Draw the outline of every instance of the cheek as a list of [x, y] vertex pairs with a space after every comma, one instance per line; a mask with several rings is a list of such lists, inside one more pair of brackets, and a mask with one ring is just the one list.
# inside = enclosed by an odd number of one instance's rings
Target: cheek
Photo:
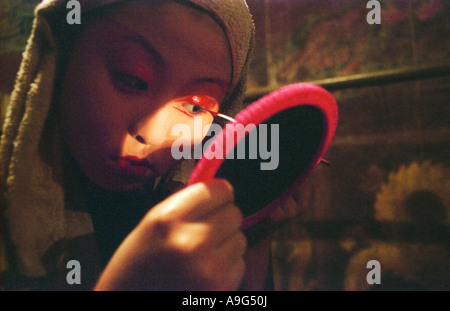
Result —
[[71, 149], [78, 149], [78, 153], [85, 153], [82, 157], [97, 156], [105, 151], [107, 145], [110, 149], [119, 144], [126, 132], [126, 124], [127, 112], [124, 108], [123, 101], [115, 95], [110, 85], [109, 78], [106, 73], [100, 65], [93, 63], [89, 63], [79, 64], [79, 62], [75, 62], [67, 68], [66, 78], [63, 85], [62, 100], [62, 120], [64, 132], [68, 143]]

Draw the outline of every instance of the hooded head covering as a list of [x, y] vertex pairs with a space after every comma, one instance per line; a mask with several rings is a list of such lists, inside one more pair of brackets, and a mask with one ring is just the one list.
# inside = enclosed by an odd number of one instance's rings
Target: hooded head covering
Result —
[[[71, 28], [67, 26], [66, 17], [69, 11], [66, 0], [44, 0], [36, 8], [32, 32], [27, 44], [3, 127], [0, 150], [2, 198], [1, 212], [2, 220], [0, 240], [0, 273], [13, 270], [20, 275], [28, 277], [41, 277], [48, 274], [48, 267], [43, 262], [43, 255], [56, 243], [88, 234], [93, 232], [92, 221], [88, 213], [66, 209], [65, 202], [65, 189], [61, 178], [63, 165], [62, 142], [58, 134], [51, 130], [51, 104], [55, 95], [54, 88], [57, 81], [60, 58], [65, 48], [61, 40]], [[223, 29], [227, 37], [232, 57], [232, 83], [223, 105], [229, 114], [231, 110], [238, 111], [243, 98], [246, 72], [254, 40], [254, 25], [245, 0], [173, 0], [196, 7], [209, 13]], [[124, 0], [79, 0], [82, 15], [107, 5], [116, 4]]]

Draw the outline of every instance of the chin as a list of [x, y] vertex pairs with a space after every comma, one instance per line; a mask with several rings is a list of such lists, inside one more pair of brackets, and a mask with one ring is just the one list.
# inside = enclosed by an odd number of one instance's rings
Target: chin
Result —
[[142, 179], [138, 179], [132, 178], [128, 176], [116, 176], [112, 175], [105, 177], [104, 175], [100, 177], [98, 176], [91, 176], [90, 178], [96, 185], [105, 190], [123, 192], [132, 191], [141, 188], [146, 184], [152, 182], [155, 178], [148, 178], [144, 180]]
[[141, 188], [146, 184], [152, 181], [150, 180], [147, 182], [120, 182], [114, 183], [110, 182], [101, 184], [97, 183], [97, 185], [106, 190], [120, 192], [126, 192], [136, 190]]

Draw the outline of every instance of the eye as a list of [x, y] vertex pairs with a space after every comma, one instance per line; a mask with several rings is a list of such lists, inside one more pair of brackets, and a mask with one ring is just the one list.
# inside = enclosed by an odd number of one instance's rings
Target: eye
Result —
[[195, 115], [196, 114], [202, 113], [206, 111], [204, 107], [197, 105], [185, 103], [183, 103], [182, 106], [190, 113]]
[[132, 90], [147, 91], [149, 87], [148, 83], [144, 80], [133, 75], [117, 71], [113, 74], [118, 81], [120, 83], [125, 87]]

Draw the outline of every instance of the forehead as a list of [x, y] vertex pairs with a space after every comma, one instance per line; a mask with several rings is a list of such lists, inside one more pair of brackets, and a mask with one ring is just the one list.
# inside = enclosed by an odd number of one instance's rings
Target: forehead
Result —
[[[229, 43], [223, 30], [215, 20], [207, 13], [183, 4], [169, 1], [130, 1], [103, 17], [103, 24], [108, 24], [108, 20], [120, 23], [126, 29], [146, 40], [153, 47], [172, 65], [181, 67], [189, 61], [195, 62], [198, 70], [206, 71], [213, 75], [220, 75], [228, 81], [231, 80], [231, 55]], [[110, 23], [109, 27], [114, 27], [114, 23]]]

